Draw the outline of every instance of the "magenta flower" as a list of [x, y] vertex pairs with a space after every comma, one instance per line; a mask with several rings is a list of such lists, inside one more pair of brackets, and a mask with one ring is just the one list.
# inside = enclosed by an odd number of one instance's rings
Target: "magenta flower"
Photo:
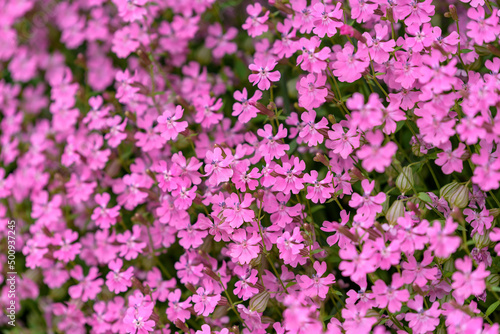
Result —
[[223, 215], [226, 219], [229, 224], [232, 228], [238, 228], [245, 222], [251, 222], [255, 218], [255, 214], [253, 210], [248, 209], [253, 201], [254, 200], [250, 194], [246, 193], [244, 196], [243, 201], [240, 202], [238, 195], [233, 193], [227, 200], [227, 208], [224, 210]]
[[401, 275], [397, 274], [393, 274], [391, 283], [388, 287], [385, 282], [381, 280], [376, 281], [372, 288], [378, 307], [383, 308], [387, 307], [390, 313], [400, 312], [403, 303], [408, 301], [410, 297], [410, 293], [405, 289], [400, 289], [404, 285], [404, 281]]
[[252, 37], [256, 37], [268, 31], [269, 27], [266, 23], [269, 17], [269, 11], [265, 12], [264, 16], [259, 16], [263, 9], [259, 2], [252, 5], [248, 5], [246, 10], [249, 15], [245, 22], [242, 26], [243, 29], [247, 30], [249, 35]]
[[133, 277], [134, 267], [129, 267], [126, 271], [120, 272], [123, 265], [123, 261], [119, 258], [110, 262], [108, 265], [111, 271], [107, 274], [106, 279], [106, 285], [111, 292], [118, 293], [127, 291], [128, 288], [132, 286], [131, 278]]
[[486, 287], [485, 280], [489, 275], [491, 273], [485, 269], [485, 264], [480, 262], [476, 270], [472, 271], [472, 260], [466, 256], [463, 260], [458, 258], [455, 262], [455, 266], [459, 270], [452, 275], [453, 283], [452, 282], [453, 296], [461, 304], [471, 295], [477, 296], [484, 292]]
[[441, 313], [439, 309], [439, 302], [434, 302], [429, 310], [424, 309], [423, 304], [423, 297], [417, 294], [413, 300], [408, 301], [408, 307], [418, 312], [416, 313], [406, 313], [405, 320], [409, 322], [410, 328], [416, 333], [423, 334], [434, 330], [439, 324], [439, 318], [438, 318]]
[[312, 111], [306, 112], [301, 115], [301, 120], [305, 123], [300, 132], [299, 137], [303, 139], [311, 147], [323, 143], [324, 138], [326, 135], [326, 129], [328, 129], [328, 123], [327, 119], [323, 117], [318, 123], [315, 123], [316, 113], [313, 109]]
[[421, 287], [425, 286], [427, 283], [427, 281], [431, 281], [437, 279], [438, 270], [436, 267], [430, 268], [426, 267], [432, 262], [433, 258], [430, 251], [425, 251], [424, 256], [422, 262], [418, 263], [413, 255], [408, 256], [408, 262], [403, 262], [402, 266], [403, 268], [402, 276], [403, 280], [407, 285], [413, 283]]
[[230, 254], [233, 259], [242, 264], [248, 264], [253, 259], [257, 257], [260, 252], [260, 246], [261, 238], [255, 231], [251, 235], [244, 230], [238, 229], [233, 233], [232, 238], [233, 242], [230, 246]]
[[120, 208], [119, 204], [111, 208], [106, 208], [110, 200], [110, 196], [107, 192], [102, 194], [96, 194], [94, 198], [99, 207], [95, 208], [91, 217], [91, 219], [95, 221], [97, 226], [103, 229], [107, 229], [114, 225], [117, 221], [116, 219], [119, 215]]
[[317, 3], [313, 6], [312, 15], [315, 19], [313, 22], [314, 26], [313, 33], [317, 35], [322, 38], [326, 35], [329, 37], [335, 36], [338, 27], [339, 29], [343, 24], [342, 20], [343, 16], [343, 11], [341, 8], [341, 3], [337, 3], [335, 7], [331, 6], [326, 6], [321, 3]]
[[337, 123], [332, 125], [332, 130], [328, 131], [328, 135], [330, 140], [326, 140], [325, 145], [328, 148], [332, 150], [335, 154], [339, 154], [343, 159], [347, 159], [347, 158], [354, 150], [360, 146], [360, 137], [358, 133], [355, 128], [350, 128], [346, 133], [342, 124]]
[[343, 82], [347, 82], [351, 83], [361, 78], [362, 74], [369, 65], [369, 61], [367, 61], [365, 55], [361, 54], [361, 51], [355, 53], [354, 48], [351, 44], [346, 44], [342, 50], [336, 50], [335, 54], [336, 60], [332, 63], [333, 73], [339, 80]]
[[273, 135], [273, 130], [271, 124], [266, 124], [263, 129], [257, 130], [257, 134], [261, 137], [264, 138], [261, 143], [259, 149], [265, 158], [268, 163], [273, 159], [282, 157], [289, 148], [289, 145], [282, 143], [281, 139], [287, 137], [287, 129], [284, 128], [283, 124], [280, 124], [276, 135]]
[[193, 295], [192, 300], [194, 304], [194, 308], [195, 312], [199, 315], [208, 316], [214, 311], [217, 304], [221, 297], [219, 294], [211, 295], [202, 287], [201, 287], [196, 290], [197, 294]]
[[280, 80], [281, 76], [280, 71], [276, 71], [270, 72], [273, 70], [277, 63], [275, 60], [271, 59], [265, 60], [260, 58], [256, 58], [253, 63], [249, 65], [249, 69], [257, 73], [249, 75], [249, 80], [254, 86], [257, 85], [260, 90], [268, 90], [271, 86], [271, 82], [275, 82]]
[[177, 122], [182, 116], [184, 109], [180, 106], [176, 106], [175, 110], [172, 108], [168, 108], [164, 111], [162, 115], [157, 118], [158, 124], [157, 129], [160, 133], [162, 137], [168, 140], [175, 140], [180, 132], [184, 131], [188, 125], [187, 121]]
[[78, 233], [74, 231], [68, 229], [61, 233], [56, 233], [52, 240], [52, 245], [58, 247], [53, 256], [57, 259], [67, 263], [74, 260], [81, 251], [81, 244], [78, 242], [74, 243], [78, 238]]
[[316, 271], [312, 278], [306, 275], [301, 275], [299, 283], [305, 294], [310, 297], [314, 297], [318, 296], [321, 298], [325, 299], [329, 289], [329, 287], [327, 287], [335, 282], [335, 278], [333, 274], [329, 274], [325, 277], [321, 278], [326, 271], [327, 267], [326, 262], [315, 262], [313, 266]]
[[80, 282], [79, 284], [69, 287], [68, 292], [71, 297], [72, 298], [76, 299], [80, 298], [83, 302], [95, 299], [97, 295], [101, 292], [101, 287], [105, 281], [101, 278], [97, 278], [100, 276], [97, 267], [91, 267], [88, 274], [86, 275], [83, 274], [83, 270], [81, 266], [77, 265], [70, 272], [71, 277]]
[[233, 111], [232, 116], [238, 116], [239, 122], [244, 123], [248, 123], [252, 119], [256, 117], [259, 111], [255, 105], [262, 96], [262, 91], [257, 90], [252, 98], [248, 99], [248, 94], [246, 88], [243, 88], [242, 92], [235, 91], [234, 96], [235, 100], [240, 101], [233, 104]]
[[229, 181], [229, 180], [233, 174], [233, 170], [231, 169], [232, 157], [229, 153], [229, 156], [224, 150], [224, 156], [222, 151], [220, 147], [216, 147], [213, 151], [207, 151], [206, 155], [205, 176], [210, 176], [208, 182], [213, 185], [217, 185], [223, 182]]
[[391, 164], [392, 156], [396, 153], [397, 149], [397, 145], [393, 142], [389, 142], [384, 146], [382, 146], [383, 138], [382, 131], [378, 130], [374, 132], [370, 132], [366, 134], [366, 138], [370, 146], [366, 145], [360, 148], [357, 153], [357, 157], [362, 160], [362, 166], [368, 171], [372, 171], [374, 170], [381, 173]]
[[320, 73], [316, 75], [314, 74], [309, 74], [305, 77], [304, 77], [299, 81], [297, 89], [299, 93], [299, 106], [311, 111], [313, 108], [317, 108], [321, 106], [326, 100], [328, 94], [328, 90], [325, 86], [326, 81], [326, 77]]

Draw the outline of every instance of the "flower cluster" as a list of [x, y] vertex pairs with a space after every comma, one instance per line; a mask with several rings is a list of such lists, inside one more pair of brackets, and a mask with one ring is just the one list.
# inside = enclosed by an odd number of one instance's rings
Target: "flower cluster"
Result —
[[[6, 275], [17, 270], [16, 326], [27, 332], [72, 333], [306, 334], [369, 333], [498, 333], [500, 329], [500, 227], [496, 227], [500, 213], [500, 12], [498, 2], [483, 0], [322, 1], [318, 0], [208, 0], [186, 1], [162, 0], [0, 0], [0, 71], [0, 208], [1, 228], [0, 307], [7, 308], [11, 302]], [[10, 220], [16, 220], [16, 267], [7, 267], [7, 250]], [[10, 328], [13, 320], [1, 313], [0, 326]]]

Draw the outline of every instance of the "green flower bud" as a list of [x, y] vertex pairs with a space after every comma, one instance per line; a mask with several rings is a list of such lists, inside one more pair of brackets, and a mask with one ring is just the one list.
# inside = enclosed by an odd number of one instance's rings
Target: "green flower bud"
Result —
[[464, 185], [460, 184], [454, 189], [450, 193], [449, 198], [449, 202], [452, 207], [457, 207], [462, 209], [466, 207], [468, 207], [467, 206], [469, 202], [469, 188]]
[[446, 272], [451, 272], [455, 271], [454, 263], [453, 259], [450, 258], [449, 260], [444, 263], [443, 267], [443, 271]]
[[454, 182], [448, 184], [444, 186], [440, 189], [440, 196], [448, 201], [450, 193], [458, 186], [458, 183], [456, 181], [452, 181]]
[[405, 208], [404, 204], [401, 200], [397, 200], [395, 201], [394, 201], [389, 209], [386, 214], [386, 218], [390, 225], [395, 226], [399, 217], [403, 217], [405, 212]]
[[407, 192], [413, 188], [414, 184], [414, 176], [411, 167], [407, 166], [402, 169], [402, 171], [398, 176], [395, 183], [397, 187], [403, 194]]
[[498, 208], [491, 208], [493, 209], [489, 209], [489, 214], [495, 218], [498, 218], [496, 217], [500, 216], [500, 209]]
[[249, 264], [252, 268], [256, 268], [259, 267], [262, 261], [262, 254], [259, 254], [256, 258], [252, 259]]
[[491, 241], [489, 237], [489, 233], [487, 232], [482, 235], [478, 234], [480, 233], [475, 233], [473, 237], [473, 240], [476, 248], [481, 249], [485, 247], [489, 247]]
[[446, 330], [444, 328], [440, 327], [436, 330], [436, 334], [446, 334]]
[[250, 299], [249, 306], [251, 311], [264, 312], [267, 306], [268, 302], [270, 298], [270, 294], [266, 291], [263, 291]]
[[496, 274], [492, 274], [487, 277], [486, 282], [488, 286], [495, 287], [499, 286], [500, 282], [500, 275]]

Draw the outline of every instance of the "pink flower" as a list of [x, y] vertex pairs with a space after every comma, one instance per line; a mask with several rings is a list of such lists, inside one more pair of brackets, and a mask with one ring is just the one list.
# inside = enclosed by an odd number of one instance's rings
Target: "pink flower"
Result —
[[299, 134], [299, 137], [304, 139], [310, 147], [315, 146], [322, 143], [326, 134], [326, 130], [323, 130], [328, 128], [328, 120], [324, 117], [317, 123], [315, 123], [316, 113], [314, 110], [308, 112], [304, 112], [301, 116], [302, 121], [305, 123], [302, 129]]
[[254, 96], [249, 99], [246, 88], [243, 88], [242, 92], [235, 91], [234, 96], [235, 100], [240, 101], [235, 103], [234, 102], [232, 116], [238, 116], [239, 122], [244, 123], [248, 123], [252, 119], [256, 117], [259, 111], [255, 105], [262, 96], [262, 92], [258, 90], [255, 92]]
[[208, 27], [208, 35], [205, 42], [206, 47], [212, 49], [212, 53], [215, 58], [221, 58], [227, 54], [232, 54], [236, 52], [237, 48], [237, 44], [230, 41], [236, 37], [238, 32], [236, 28], [232, 27], [228, 29], [224, 35], [220, 23], [217, 22], [212, 25]]
[[193, 295], [192, 300], [194, 304], [194, 308], [195, 312], [199, 315], [203, 315], [205, 317], [209, 316], [215, 309], [219, 300], [221, 299], [221, 295], [217, 294], [213, 295], [210, 295], [210, 292], [205, 290], [202, 286], [196, 290], [197, 294]]
[[96, 194], [94, 198], [99, 207], [95, 208], [91, 217], [91, 219], [95, 221], [97, 226], [103, 229], [107, 229], [111, 226], [115, 225], [117, 221], [116, 219], [119, 215], [120, 208], [119, 204], [111, 208], [106, 208], [110, 200], [110, 196], [107, 192], [102, 194]]
[[248, 239], [249, 234], [243, 229], [238, 229], [233, 233], [232, 238], [233, 242], [230, 246], [230, 254], [233, 259], [238, 262], [242, 264], [248, 264], [253, 259], [257, 257], [260, 252], [260, 247], [261, 237], [255, 232], [252, 233]]
[[188, 297], [184, 302], [180, 302], [181, 294], [181, 289], [175, 289], [174, 291], [169, 293], [168, 298], [169, 303], [166, 311], [167, 316], [170, 321], [175, 322], [176, 320], [185, 321], [191, 317], [191, 313], [187, 309], [192, 306], [190, 301], [192, 297]]
[[300, 106], [309, 110], [320, 107], [326, 100], [328, 94], [328, 90], [325, 86], [326, 80], [326, 76], [320, 73], [316, 75], [311, 73], [301, 79], [297, 88], [299, 93], [299, 106]]
[[357, 305], [352, 304], [348, 304], [345, 308], [342, 309], [342, 316], [345, 320], [343, 327], [346, 334], [366, 334], [370, 333], [372, 327], [377, 321], [376, 317], [372, 317], [366, 316], [367, 310], [365, 307], [361, 307]]
[[139, 254], [143, 252], [143, 250], [146, 246], [146, 243], [139, 240], [141, 233], [141, 229], [139, 225], [133, 225], [131, 233], [128, 229], [122, 234], [117, 235], [117, 241], [122, 244], [120, 247], [120, 256], [122, 256], [127, 260], [135, 259]]
[[232, 228], [238, 228], [245, 222], [251, 222], [255, 218], [255, 214], [253, 210], [246, 208], [249, 208], [254, 199], [249, 193], [245, 193], [243, 201], [240, 202], [237, 194], [233, 193], [227, 201], [227, 209], [224, 210], [223, 215], [226, 219], [229, 224]]
[[91, 267], [88, 274], [86, 275], [83, 274], [83, 270], [81, 266], [77, 265], [70, 272], [71, 277], [80, 282], [80, 284], [69, 287], [68, 292], [71, 297], [75, 299], [80, 298], [84, 302], [95, 299], [97, 295], [101, 292], [101, 287], [104, 282], [102, 278], [96, 278], [99, 277], [99, 270], [95, 267]]
[[297, 157], [293, 157], [293, 165], [292, 161], [288, 162], [283, 162], [283, 166], [275, 166], [275, 172], [279, 176], [275, 178], [275, 182], [273, 187], [273, 191], [277, 191], [284, 192], [286, 195], [290, 192], [297, 194], [304, 188], [304, 182], [301, 175], [305, 168], [305, 162]]
[[133, 275], [134, 268], [131, 266], [125, 272], [120, 272], [123, 264], [123, 261], [119, 258], [110, 262], [108, 265], [111, 271], [107, 274], [106, 279], [107, 279], [106, 284], [110, 291], [118, 294], [118, 293], [127, 291], [127, 288], [132, 286], [132, 282], [131, 279]]
[[337, 3], [335, 7], [329, 6], [328, 7], [321, 3], [316, 3], [313, 7], [312, 15], [315, 19], [313, 22], [314, 26], [313, 33], [317, 35], [322, 38], [326, 35], [329, 37], [335, 36], [338, 27], [339, 29], [343, 24], [342, 20], [343, 16], [343, 11], [341, 8], [341, 3]]
[[404, 285], [404, 281], [400, 274], [396, 273], [392, 275], [392, 281], [389, 287], [385, 282], [379, 279], [375, 283], [372, 288], [374, 294], [379, 308], [383, 308], [387, 307], [390, 313], [400, 312], [403, 303], [408, 301], [410, 297], [410, 293], [405, 289], [399, 289]]
[[421, 263], [418, 263], [413, 255], [408, 256], [408, 262], [403, 262], [402, 266], [403, 268], [402, 278], [407, 285], [413, 283], [421, 287], [425, 286], [427, 283], [427, 281], [431, 281], [437, 278], [438, 269], [436, 267], [430, 268], [425, 268], [432, 262], [433, 258], [430, 251], [424, 251], [424, 257]]
[[461, 304], [471, 295], [477, 296], [484, 292], [485, 288], [486, 288], [485, 279], [489, 276], [490, 272], [485, 270], [485, 264], [480, 262], [476, 270], [472, 271], [472, 260], [466, 256], [463, 260], [458, 258], [455, 262], [455, 266], [459, 271], [455, 272], [452, 277], [453, 281], [452, 286], [453, 290], [453, 297]]
[[299, 42], [302, 50], [302, 54], [297, 57], [297, 65], [300, 64], [302, 70], [313, 73], [320, 73], [325, 70], [327, 65], [326, 61], [329, 57], [331, 52], [329, 48], [325, 47], [317, 52], [316, 49], [321, 45], [321, 40], [316, 36], [314, 36], [309, 40], [305, 38], [301, 38]]
[[328, 131], [328, 135], [330, 140], [326, 140], [325, 146], [333, 151], [333, 153], [338, 154], [344, 159], [346, 159], [352, 153], [354, 149], [358, 148], [360, 144], [360, 137], [358, 133], [354, 127], [351, 127], [346, 133], [343, 126], [341, 124], [337, 123], [332, 125], [332, 131]]
[[306, 173], [303, 178], [303, 181], [307, 183], [313, 184], [313, 186], [308, 186], [306, 198], [311, 200], [314, 203], [323, 203], [330, 198], [335, 191], [333, 187], [332, 179], [333, 179], [331, 172], [329, 171], [323, 180], [318, 181], [318, 171], [312, 170], [310, 174]]
[[391, 164], [392, 156], [396, 153], [397, 149], [397, 145], [392, 141], [388, 142], [385, 146], [381, 146], [384, 138], [383, 134], [379, 129], [374, 132], [370, 132], [366, 134], [366, 138], [370, 146], [366, 145], [359, 149], [357, 153], [357, 157], [362, 160], [362, 166], [368, 171], [372, 171], [374, 170], [380, 173], [384, 172], [385, 168]]
[[252, 5], [248, 5], [246, 10], [249, 15], [245, 22], [241, 27], [249, 32], [248, 33], [251, 37], [255, 37], [259, 36], [265, 32], [267, 32], [269, 28], [267, 24], [265, 24], [269, 17], [269, 10], [263, 16], [259, 16], [263, 9], [259, 2]]
[[467, 15], [472, 21], [467, 22], [467, 36], [473, 39], [476, 44], [481, 45], [485, 43], [489, 43], [495, 40], [498, 33], [498, 27], [499, 19], [497, 15], [492, 15], [488, 18], [485, 18], [485, 12], [483, 6], [479, 6], [475, 8], [471, 8], [467, 11]]
[[205, 176], [210, 176], [208, 182], [213, 185], [217, 185], [223, 182], [229, 181], [233, 174], [233, 170], [231, 169], [231, 165], [233, 157], [224, 152], [217, 146], [213, 151], [207, 151], [206, 155]]
[[457, 250], [460, 245], [461, 241], [460, 237], [453, 235], [454, 232], [458, 226], [458, 224], [453, 222], [454, 221], [450, 218], [446, 220], [444, 228], [439, 221], [435, 221], [432, 227], [427, 228], [427, 234], [429, 238], [430, 245], [429, 250], [433, 251], [435, 256], [442, 258], [447, 258]]
[[271, 86], [271, 82], [275, 82], [280, 80], [281, 76], [279, 71], [275, 71], [271, 72], [274, 68], [276, 66], [277, 62], [271, 58], [266, 60], [260, 58], [256, 58], [253, 63], [249, 65], [249, 69], [258, 73], [249, 75], [249, 81], [255, 86], [257, 83], [260, 90], [268, 90]]
[[489, 211], [485, 208], [480, 212], [475, 211], [467, 208], [462, 212], [467, 216], [466, 219], [467, 222], [470, 223], [473, 228], [472, 235], [479, 232], [479, 235], [484, 235], [485, 229], [489, 229], [492, 225], [494, 218], [492, 215], [491, 217]]
[[356, 217], [368, 225], [364, 227], [369, 227], [372, 225], [377, 213], [380, 213], [382, 210], [382, 204], [386, 199], [386, 194], [381, 192], [374, 196], [370, 196], [375, 186], [375, 181], [371, 181], [364, 179], [361, 183], [364, 193], [363, 197], [357, 193], [353, 193], [350, 202], [349, 200], [349, 205], [354, 208], [358, 208], [357, 211]]
[[236, 266], [234, 270], [235, 274], [241, 279], [235, 283], [235, 288], [233, 291], [233, 293], [244, 300], [247, 300], [259, 292], [259, 290], [253, 286], [259, 281], [257, 276], [258, 272], [256, 269], [250, 269], [248, 265], [241, 266]]
[[59, 247], [54, 253], [54, 257], [57, 259], [67, 263], [74, 260], [81, 250], [81, 246], [80, 242], [72, 243], [78, 239], [78, 233], [71, 230], [67, 229], [62, 233], [56, 233], [53, 238], [52, 243], [55, 246]]
[[347, 82], [351, 83], [361, 78], [362, 74], [369, 65], [369, 61], [367, 61], [365, 56], [359, 51], [355, 53], [354, 48], [351, 43], [347, 43], [341, 50], [339, 49], [335, 51], [336, 60], [332, 63], [333, 73], [341, 82]]
[[263, 129], [258, 129], [257, 133], [260, 137], [264, 138], [259, 146], [259, 149], [267, 162], [269, 163], [273, 159], [282, 157], [289, 148], [289, 144], [284, 144], [281, 139], [286, 138], [287, 134], [287, 129], [284, 128], [283, 124], [280, 124], [276, 135], [273, 134], [273, 130], [271, 124], [266, 124]]
[[157, 129], [160, 133], [162, 137], [168, 140], [175, 140], [180, 132], [184, 131], [188, 125], [187, 121], [177, 122], [182, 116], [184, 109], [180, 106], [176, 106], [175, 110], [172, 108], [168, 108], [164, 111], [162, 115], [157, 118], [158, 124]]
[[438, 316], [442, 313], [439, 309], [439, 302], [434, 302], [429, 310], [424, 309], [423, 304], [423, 296], [416, 294], [413, 300], [408, 301], [408, 307], [418, 312], [416, 313], [406, 313], [405, 320], [409, 322], [410, 327], [414, 333], [422, 334], [427, 333], [434, 330], [438, 326], [440, 321]]
[[310, 297], [317, 297], [315, 296], [325, 299], [329, 289], [328, 285], [335, 283], [335, 278], [333, 274], [329, 274], [325, 277], [322, 278], [323, 274], [326, 272], [327, 268], [326, 262], [315, 262], [313, 266], [316, 271], [312, 278], [306, 275], [301, 275], [299, 283], [305, 294]]
[[465, 152], [465, 146], [463, 143], [459, 143], [459, 145], [457, 149], [453, 151], [452, 150], [451, 142], [445, 142], [441, 147], [446, 151], [437, 154], [437, 158], [435, 161], [436, 165], [442, 166], [443, 174], [450, 174], [454, 172], [461, 172], [463, 168], [463, 163], [462, 159], [461, 159]]
[[363, 35], [366, 39], [366, 44], [368, 48], [371, 58], [375, 63], [382, 64], [388, 61], [390, 57], [390, 52], [393, 51], [396, 44], [394, 40], [390, 40], [385, 42], [381, 41], [386, 38], [389, 30], [389, 26], [387, 25], [376, 24], [374, 28], [376, 37], [372, 37], [368, 32], [363, 33]]
[[304, 240], [300, 233], [300, 228], [296, 227], [293, 231], [292, 235], [287, 230], [276, 240], [277, 247], [280, 253], [279, 257], [284, 260], [284, 264], [290, 264], [295, 268], [300, 260], [299, 257], [301, 258], [300, 251], [306, 246], [302, 243]]

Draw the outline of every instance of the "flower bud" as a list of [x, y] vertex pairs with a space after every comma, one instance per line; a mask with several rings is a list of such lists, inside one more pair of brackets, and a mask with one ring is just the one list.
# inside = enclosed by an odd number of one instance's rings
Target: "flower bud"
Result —
[[449, 196], [454, 189], [458, 186], [458, 183], [455, 181], [452, 182], [444, 186], [440, 189], [440, 197], [441, 197], [448, 201], [449, 200]]
[[326, 166], [327, 167], [329, 166], [329, 162], [327, 157], [323, 154], [318, 152], [314, 158], [312, 159], [316, 162], [319, 162]]
[[457, 10], [455, 6], [453, 5], [449, 5], [449, 12], [451, 17], [454, 21], [458, 21], [459, 20]]
[[436, 331], [436, 334], [445, 334], [447, 333], [445, 329], [443, 327], [439, 327]]
[[188, 290], [194, 294], [196, 294], [196, 290], [194, 286], [190, 283], [186, 283], [185, 286]]
[[449, 198], [449, 202], [452, 207], [457, 207], [462, 209], [466, 207], [468, 207], [467, 206], [469, 202], [469, 188], [464, 185], [460, 184], [454, 189], [450, 193]]
[[491, 274], [486, 278], [486, 282], [488, 286], [495, 287], [499, 286], [500, 282], [500, 275], [496, 274]]
[[451, 257], [449, 260], [444, 263], [443, 268], [443, 272], [455, 272], [454, 261]]
[[404, 216], [405, 210], [404, 204], [401, 200], [397, 200], [395, 201], [394, 201], [389, 209], [386, 214], [386, 218], [390, 225], [394, 226], [397, 222], [397, 219]]
[[500, 209], [498, 208], [491, 208], [493, 209], [489, 209], [489, 214], [495, 218], [497, 218], [500, 214]]
[[177, 327], [181, 330], [187, 333], [189, 333], [189, 330], [185, 323], [183, 322], [179, 319], [176, 319], [174, 323], [176, 327]]
[[491, 242], [491, 241], [489, 237], [489, 233], [485, 233], [482, 235], [478, 234], [480, 233], [475, 233], [473, 237], [473, 240], [476, 248], [481, 249], [489, 246]]
[[354, 167], [349, 170], [350, 181], [348, 181], [352, 184], [356, 183], [358, 181], [365, 179], [365, 178], [359, 170], [355, 167]]
[[224, 306], [229, 305], [227, 298], [222, 296], [220, 300], [218, 301], [217, 305], [220, 306]]
[[389, 22], [393, 23], [395, 22], [393, 14], [393, 10], [392, 7], [388, 6], [386, 9], [386, 17]]
[[255, 311], [260, 313], [265, 311], [264, 310], [266, 309], [270, 296], [270, 294], [266, 291], [265, 291], [256, 295], [250, 299], [250, 304], [249, 302], [250, 309], [251, 311]]
[[413, 188], [414, 184], [414, 177], [413, 172], [410, 166], [407, 166], [402, 169], [402, 171], [398, 176], [395, 183], [397, 187], [403, 194], [407, 192]]
[[252, 259], [249, 264], [252, 268], [256, 268], [261, 264], [262, 258], [262, 254], [259, 254], [256, 258]]

